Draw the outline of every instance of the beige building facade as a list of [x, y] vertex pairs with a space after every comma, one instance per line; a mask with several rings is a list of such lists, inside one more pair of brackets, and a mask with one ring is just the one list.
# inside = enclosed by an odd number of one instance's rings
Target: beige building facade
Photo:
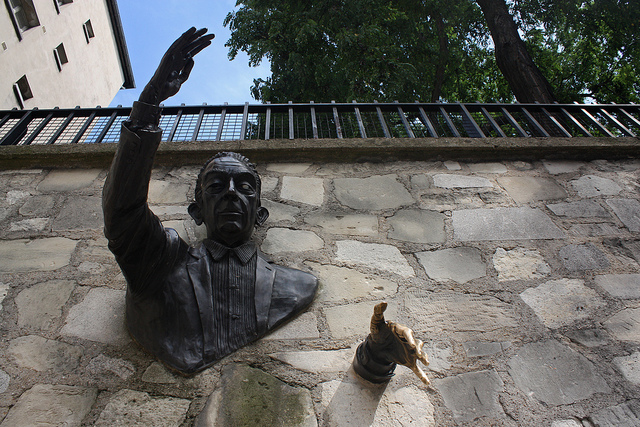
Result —
[[91, 107], [109, 104], [119, 89], [135, 87], [134, 80], [116, 0], [3, 0], [0, 10], [0, 109], [60, 108]]

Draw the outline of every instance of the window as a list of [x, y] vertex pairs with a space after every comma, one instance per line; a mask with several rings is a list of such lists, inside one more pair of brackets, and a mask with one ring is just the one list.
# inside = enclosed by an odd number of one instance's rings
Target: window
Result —
[[5, 0], [5, 3], [10, 11], [15, 30], [19, 40], [23, 40], [21, 33], [40, 25], [38, 17], [32, 0]]
[[53, 0], [55, 8], [57, 13], [60, 14], [60, 6], [71, 3], [73, 3], [73, 0]]
[[53, 52], [56, 63], [57, 66], [59, 71], [62, 71], [62, 65], [68, 63], [68, 59], [63, 43], [62, 43], [56, 47]]
[[21, 109], [24, 109], [24, 101], [28, 99], [33, 98], [33, 94], [29, 85], [26, 75], [24, 75], [13, 85], [14, 93], [16, 96], [19, 105]]
[[85, 36], [86, 42], [89, 43], [91, 38], [95, 37], [91, 22], [92, 21], [88, 20], [83, 24], [83, 29]]

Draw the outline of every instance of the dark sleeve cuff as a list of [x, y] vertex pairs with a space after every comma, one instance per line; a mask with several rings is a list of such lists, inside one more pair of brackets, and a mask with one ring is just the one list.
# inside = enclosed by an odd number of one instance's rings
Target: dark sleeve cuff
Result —
[[145, 128], [157, 129], [159, 125], [162, 109], [160, 106], [145, 103], [138, 101], [134, 101], [132, 110], [129, 117], [130, 127], [135, 130]]
[[377, 360], [372, 355], [368, 345], [369, 335], [367, 339], [358, 346], [352, 365], [356, 373], [363, 378], [373, 383], [382, 383], [388, 381], [394, 375], [394, 371], [396, 367], [396, 363]]

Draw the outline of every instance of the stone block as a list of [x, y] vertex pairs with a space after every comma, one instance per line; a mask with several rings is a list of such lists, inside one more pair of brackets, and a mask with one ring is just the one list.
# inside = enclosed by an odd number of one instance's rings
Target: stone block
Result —
[[579, 330], [570, 331], [565, 334], [572, 340], [585, 346], [590, 348], [595, 347], [602, 346], [608, 344], [610, 340], [608, 334], [604, 330], [596, 329], [577, 329]]
[[101, 197], [89, 197], [81, 196], [79, 197], [72, 197], [67, 200], [57, 217], [53, 220], [52, 228], [55, 231], [76, 230], [95, 230], [102, 229], [104, 225], [102, 209], [102, 201]]
[[99, 169], [80, 169], [76, 170], [51, 170], [44, 179], [37, 187], [37, 190], [41, 192], [50, 192], [54, 191], [65, 192], [78, 190], [87, 187], [92, 184], [101, 172]]
[[454, 419], [459, 423], [472, 422], [479, 418], [486, 417], [496, 419], [501, 419], [506, 417], [498, 400], [498, 394], [502, 392], [505, 385], [495, 370], [484, 370], [486, 371], [471, 372], [441, 379], [434, 380], [434, 384], [440, 393], [447, 408], [452, 411]]
[[613, 361], [614, 364], [626, 379], [630, 382], [635, 385], [640, 385], [640, 352], [637, 351], [628, 356], [615, 357]]
[[519, 176], [517, 177], [501, 177], [497, 178], [498, 183], [502, 186], [516, 203], [523, 204], [537, 201], [562, 199], [567, 197], [567, 193], [555, 180], [547, 178], [541, 178], [529, 176]]
[[477, 341], [473, 342], [467, 342], [463, 343], [463, 347], [465, 351], [467, 357], [481, 357], [496, 354], [502, 352], [511, 346], [511, 342], [480, 342]]
[[11, 341], [8, 352], [19, 366], [34, 370], [40, 372], [51, 370], [57, 373], [72, 371], [78, 366], [79, 360], [83, 353], [83, 348], [61, 342], [44, 338], [36, 335], [30, 335], [17, 338]]
[[17, 402], [11, 409], [1, 425], [7, 427], [45, 425], [70, 426], [80, 426], [85, 416], [89, 413], [97, 395], [97, 390], [93, 388], [62, 385], [37, 384], [21, 395]]
[[82, 301], [70, 309], [65, 325], [61, 331], [61, 335], [75, 337], [107, 344], [120, 345], [127, 344], [131, 340], [125, 326], [125, 291], [103, 288], [92, 288]]
[[55, 202], [55, 198], [50, 195], [41, 195], [39, 196], [33, 196], [28, 198], [19, 210], [20, 215], [32, 217], [41, 217], [50, 216], [50, 211], [54, 206]]
[[266, 208], [269, 212], [268, 223], [273, 223], [283, 221], [287, 221], [294, 222], [297, 214], [298, 216], [300, 209], [296, 207], [283, 204], [264, 199], [261, 200], [261, 205]]
[[323, 179], [319, 178], [302, 178], [298, 177], [284, 176], [282, 179], [282, 184], [280, 196], [283, 199], [289, 200], [314, 206], [322, 206], [324, 199], [324, 186]]
[[130, 378], [136, 371], [135, 367], [131, 362], [121, 359], [108, 357], [103, 354], [102, 353], [90, 360], [86, 370], [96, 377], [102, 377], [108, 373], [114, 374], [123, 380]]
[[582, 168], [585, 164], [584, 162], [576, 161], [566, 161], [560, 160], [556, 161], [548, 160], [543, 160], [543, 164], [549, 173], [553, 175], [563, 174], [576, 172]]
[[45, 230], [49, 222], [49, 218], [31, 218], [23, 220], [20, 221], [12, 222], [9, 227], [9, 232], [18, 232], [22, 231], [31, 232], [36, 232]]
[[508, 362], [509, 372], [516, 385], [525, 395], [533, 397], [549, 405], [568, 405], [588, 398], [597, 393], [607, 393], [611, 391], [604, 379], [597, 373], [593, 364], [586, 358], [569, 347], [561, 344], [554, 340], [525, 344]]
[[285, 324], [273, 331], [263, 338], [265, 340], [307, 340], [320, 338], [320, 335], [317, 324], [318, 320], [316, 314], [309, 312], [301, 314]]
[[480, 188], [493, 187], [493, 184], [486, 178], [482, 177], [451, 174], [437, 174], [433, 176], [434, 186], [437, 187], [450, 189], [459, 188]]
[[359, 210], [374, 211], [388, 209], [395, 209], [400, 207], [414, 204], [415, 202], [405, 187], [397, 181], [397, 175], [374, 176], [367, 178], [340, 178], [334, 180], [334, 193], [339, 202], [348, 207]]
[[389, 238], [402, 241], [417, 243], [445, 243], [446, 237], [444, 227], [445, 216], [441, 213], [432, 211], [420, 210], [402, 210], [386, 220], [391, 228], [388, 234]]
[[159, 205], [166, 204], [177, 204], [186, 205], [188, 202], [187, 194], [190, 187], [186, 184], [181, 184], [174, 182], [151, 179], [149, 187], [148, 200], [149, 204], [155, 204]]
[[8, 388], [10, 383], [10, 377], [7, 373], [2, 370], [0, 370], [0, 393], [4, 393]]
[[278, 178], [272, 177], [261, 177], [261, 192], [263, 195], [270, 192], [274, 191], [277, 186], [279, 182]]
[[564, 237], [564, 233], [555, 225], [551, 219], [540, 210], [526, 207], [518, 208], [503, 208], [458, 210], [453, 212], [452, 219], [455, 239], [461, 241], [513, 240], [560, 239]]
[[609, 274], [605, 275], [600, 275], [595, 277], [595, 283], [615, 298], [628, 299], [640, 299], [640, 274]]
[[640, 425], [640, 400], [634, 399], [614, 406], [604, 408], [592, 414], [590, 418], [597, 427], [636, 427]]
[[267, 231], [266, 237], [262, 244], [261, 248], [265, 253], [272, 254], [287, 252], [301, 252], [305, 251], [318, 250], [324, 248], [324, 243], [322, 239], [314, 233], [310, 231], [300, 230], [294, 230], [286, 228], [272, 228]]
[[285, 383], [263, 371], [243, 365], [228, 365], [222, 369], [222, 392], [214, 392], [209, 398], [205, 407], [194, 424], [199, 427], [216, 425], [235, 426], [245, 425], [284, 426], [293, 426], [316, 427], [317, 423], [309, 390], [299, 387], [293, 387]]
[[145, 371], [142, 376], [142, 381], [150, 383], [161, 384], [173, 384], [177, 383], [175, 376], [170, 372], [164, 366], [158, 362], [153, 362]]
[[604, 300], [592, 289], [585, 286], [583, 281], [579, 279], [561, 279], [547, 282], [534, 288], [529, 288], [519, 295], [525, 303], [532, 308], [540, 320], [549, 328], [558, 328], [588, 317], [598, 308], [605, 305]]
[[618, 340], [631, 342], [640, 344], [640, 308], [625, 308], [609, 318], [603, 324], [606, 329]]
[[271, 163], [267, 165], [267, 170], [273, 172], [278, 172], [284, 174], [292, 174], [296, 175], [304, 173], [311, 165], [311, 163]]
[[558, 255], [567, 270], [571, 272], [593, 270], [600, 270], [609, 268], [610, 264], [606, 255], [591, 243], [580, 245], [567, 245], [560, 249]]
[[610, 218], [611, 216], [604, 208], [604, 207], [595, 201], [591, 200], [579, 200], [581, 201], [566, 203], [548, 204], [547, 206], [555, 215], [573, 218]]
[[126, 389], [114, 393], [94, 425], [102, 427], [123, 426], [134, 426], [145, 425], [157, 427], [169, 427], [180, 426], [184, 421], [190, 404], [189, 400], [170, 397], [152, 397], [148, 393]]
[[6, 241], [8, 240], [0, 241], [0, 272], [13, 273], [37, 271], [50, 271], [59, 269], [69, 264], [71, 256], [75, 249], [78, 241], [60, 237], [54, 237], [31, 240], [25, 239]]
[[543, 278], [551, 273], [551, 268], [544, 260], [543, 256], [538, 251], [521, 248], [517, 248], [510, 250], [506, 250], [502, 248], [497, 248], [493, 257], [493, 265], [497, 272], [499, 281], [523, 280], [538, 279]]
[[298, 370], [311, 373], [329, 373], [344, 372], [349, 369], [353, 360], [355, 353], [355, 348], [324, 351], [292, 351], [269, 354], [270, 357], [274, 359], [290, 365]]
[[478, 249], [466, 247], [455, 248], [433, 251], [420, 252], [415, 254], [421, 264], [430, 278], [440, 282], [451, 280], [461, 284], [486, 275], [486, 266], [482, 260], [481, 253]]
[[315, 263], [307, 263], [319, 280], [320, 289], [317, 296], [318, 301], [328, 302], [351, 301], [364, 297], [385, 298], [395, 294], [398, 287], [397, 283], [371, 274], [365, 274], [353, 269], [328, 265], [323, 265]]
[[501, 163], [493, 162], [488, 162], [486, 163], [469, 163], [468, 166], [472, 172], [478, 173], [499, 174], [506, 173], [507, 169], [505, 165]]
[[48, 282], [40, 283], [23, 290], [16, 296], [15, 301], [18, 311], [18, 326], [37, 329], [49, 329], [52, 323], [62, 315], [62, 309], [75, 287], [75, 282], [62, 280], [54, 280]]
[[608, 199], [606, 202], [613, 210], [616, 215], [631, 232], [640, 232], [640, 202], [635, 199]]
[[448, 170], [453, 171], [461, 170], [461, 166], [459, 162], [455, 161], [446, 161], [442, 163]]
[[593, 175], [586, 175], [570, 182], [581, 198], [586, 198], [615, 195], [622, 191], [622, 188], [613, 180]]
[[378, 235], [378, 217], [373, 215], [357, 214], [332, 214], [316, 213], [305, 216], [304, 221], [308, 224], [321, 227], [326, 233], [358, 236], [374, 236]]
[[414, 277], [415, 273], [412, 268], [404, 257], [400, 252], [397, 247], [383, 244], [366, 243], [350, 240], [336, 242], [337, 249], [336, 254], [336, 260], [352, 266], [359, 266], [373, 269], [385, 272], [390, 272], [405, 277]]

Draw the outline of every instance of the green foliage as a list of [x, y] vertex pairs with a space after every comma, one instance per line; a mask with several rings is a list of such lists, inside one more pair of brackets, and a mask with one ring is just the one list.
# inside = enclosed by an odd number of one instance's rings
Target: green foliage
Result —
[[[256, 66], [265, 58], [270, 62], [272, 74], [268, 78], [255, 80], [251, 92], [258, 101], [278, 103], [290, 101], [303, 102], [395, 101], [510, 102], [514, 99], [509, 87], [496, 65], [491, 38], [479, 7], [470, 0], [289, 0], [239, 0], [238, 10], [229, 14], [224, 21], [233, 33], [227, 43], [230, 58], [234, 59], [240, 50], [248, 53], [250, 65]], [[640, 22], [640, 2], [633, 0], [525, 0], [509, 4], [532, 57], [552, 86], [559, 101], [640, 102], [638, 26]]]

